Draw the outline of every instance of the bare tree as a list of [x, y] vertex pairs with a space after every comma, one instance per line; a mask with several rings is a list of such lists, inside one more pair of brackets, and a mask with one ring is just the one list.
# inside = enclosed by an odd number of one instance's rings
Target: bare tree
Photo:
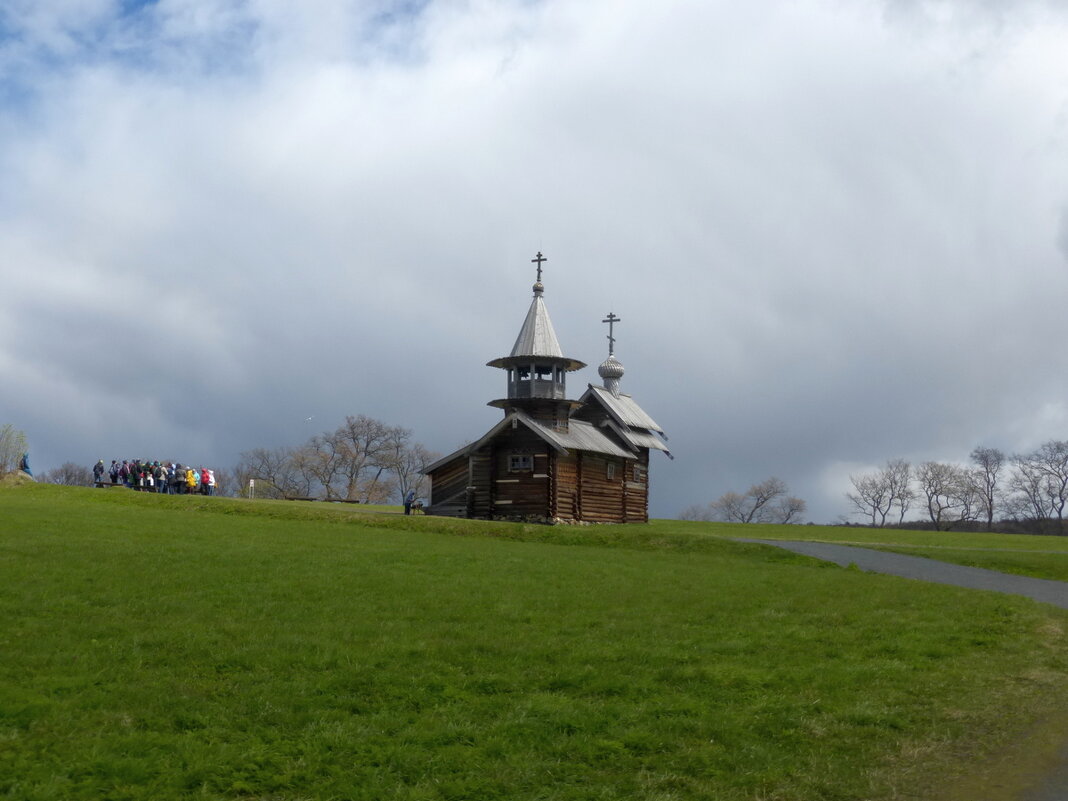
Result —
[[[364, 493], [368, 503], [387, 503], [395, 493], [399, 493], [401, 500], [405, 492], [399, 489], [400, 479], [398, 473], [403, 455], [408, 452], [412, 432], [408, 429], [397, 426], [386, 426], [381, 443], [372, 457], [367, 479], [364, 482]], [[415, 478], [409, 472], [407, 478]]]
[[913, 477], [913, 471], [909, 462], [902, 459], [889, 460], [882, 471], [882, 476], [888, 490], [890, 506], [898, 508], [898, 524], [903, 523], [905, 516], [916, 496], [912, 481]]
[[279, 497], [309, 495], [310, 489], [306, 479], [295, 466], [292, 448], [277, 448], [272, 450], [264, 448], [256, 448], [241, 454], [241, 460], [234, 470], [240, 492], [247, 487], [250, 479], [255, 479], [257, 483], [257, 494], [261, 497]]
[[713, 515], [712, 519], [727, 522], [747, 522], [746, 501], [745, 496], [733, 491], [729, 491], [708, 505]]
[[1065, 508], [1068, 503], [1068, 441], [1051, 440], [1030, 454], [1013, 456], [1012, 461], [1015, 471], [1008, 484], [1016, 496], [1014, 507], [1019, 515], [1032, 518], [1041, 525], [1047, 521], [1057, 520], [1057, 531], [1062, 530]]
[[390, 458], [390, 468], [395, 478], [397, 499], [402, 500], [410, 490], [414, 491], [417, 497], [421, 497], [426, 493], [428, 478], [423, 472], [426, 467], [438, 459], [440, 455], [430, 451], [418, 443], [411, 445], [399, 441], [391, 442]]
[[883, 527], [894, 500], [884, 472], [871, 475], [850, 476], [850, 480], [854, 488], [854, 492], [846, 493], [847, 497], [859, 513], [870, 519], [872, 527]]
[[1041, 523], [1049, 519], [1050, 511], [1046, 502], [1045, 477], [1040, 468], [1030, 462], [1027, 456], [1016, 454], [1011, 458], [1014, 470], [1009, 479], [1009, 487], [1012, 494], [1007, 505], [1012, 515], [1018, 519], [1031, 519]]
[[271, 497], [303, 497], [315, 494], [327, 500], [358, 500], [367, 503], [385, 503], [414, 489], [417, 494], [423, 492], [426, 480], [422, 470], [439, 457], [413, 441], [410, 429], [388, 425], [367, 416], [346, 416], [344, 423], [336, 429], [314, 436], [299, 448], [255, 449], [242, 454], [242, 460], [233, 472], [239, 488], [247, 487], [248, 478], [257, 478], [257, 491]]
[[17, 469], [21, 457], [27, 450], [26, 438], [22, 431], [15, 428], [10, 424], [4, 424], [0, 429], [0, 477], [13, 472]]
[[[361, 498], [367, 503], [376, 492], [375, 486], [387, 468], [390, 437], [399, 435], [384, 423], [364, 415], [346, 417], [345, 421], [334, 434], [338, 451], [344, 454], [345, 497], [349, 499]], [[401, 428], [405, 438], [411, 433]]]
[[696, 504], [688, 507], [679, 514], [678, 519], [685, 521], [699, 521], [704, 522], [711, 521], [715, 519], [714, 511], [711, 504], [702, 505]]
[[969, 488], [965, 471], [957, 465], [929, 461], [921, 464], [916, 473], [922, 495], [925, 499], [928, 515], [937, 530], [948, 530], [955, 521], [965, 518], [963, 514], [975, 506], [968, 499]]
[[770, 511], [769, 504], [779, 498], [785, 496], [788, 491], [786, 484], [776, 477], [771, 477], [760, 483], [751, 486], [744, 496], [747, 502], [745, 507], [746, 511], [745, 518], [742, 522], [748, 523], [753, 522], [764, 522], [768, 519], [766, 510]]
[[751, 523], [789, 523], [805, 511], [805, 502], [797, 498], [786, 497], [788, 492], [787, 484], [775, 477], [771, 477], [762, 482], [753, 485], [743, 494], [732, 491], [726, 493], [708, 505], [711, 518], [728, 522]]
[[1068, 503], [1068, 441], [1053, 440], [1043, 444], [1030, 458], [1033, 464], [1037, 464], [1046, 478], [1046, 486], [1047, 502], [1052, 514], [1059, 523], [1063, 521], [1066, 503]]
[[802, 499], [795, 497], [784, 497], [773, 507], [772, 514], [772, 522], [780, 524], [789, 524], [798, 522], [800, 518], [805, 512], [807, 508], [806, 502]]
[[294, 452], [294, 467], [311, 476], [323, 491], [326, 499], [354, 497], [347, 491], [346, 483], [348, 458], [344, 442], [337, 433], [327, 432], [311, 438], [306, 445]]
[[979, 446], [971, 452], [970, 457], [975, 468], [972, 472], [972, 479], [975, 492], [981, 504], [981, 515], [985, 517], [987, 531], [992, 530], [996, 507], [1000, 494], [1000, 488], [999, 484], [1005, 464], [1005, 455], [999, 449]]
[[317, 456], [314, 450], [307, 443], [305, 446], [290, 450], [290, 466], [298, 492], [293, 492], [290, 494], [302, 497], [309, 497], [318, 492], [321, 488], [316, 475]]
[[92, 472], [88, 467], [71, 462], [65, 462], [60, 466], [44, 472], [37, 476], [38, 482], [70, 486], [92, 486], [94, 481]]

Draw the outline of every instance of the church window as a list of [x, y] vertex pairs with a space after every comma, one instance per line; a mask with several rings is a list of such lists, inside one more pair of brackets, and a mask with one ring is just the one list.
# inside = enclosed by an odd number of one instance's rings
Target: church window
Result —
[[615, 478], [615, 469], [616, 465], [613, 463], [607, 463], [606, 468], [606, 479], [611, 480]]
[[636, 463], [633, 467], [633, 480], [637, 482], [644, 482], [646, 479], [646, 468], [642, 465]]
[[511, 454], [509, 457], [509, 472], [518, 472], [531, 471], [533, 468], [533, 457], [528, 454]]

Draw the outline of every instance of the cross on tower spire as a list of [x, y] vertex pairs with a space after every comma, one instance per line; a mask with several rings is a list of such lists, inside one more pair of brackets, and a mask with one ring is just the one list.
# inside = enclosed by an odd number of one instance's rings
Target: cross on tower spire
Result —
[[614, 352], [614, 323], [621, 322], [621, 318], [617, 317], [614, 312], [610, 312], [606, 318], [601, 322], [609, 324], [609, 333], [607, 337], [609, 341], [609, 356], [612, 356]]
[[537, 263], [537, 282], [541, 282], [542, 267], [542, 263], [548, 260], [539, 251], [534, 259], [531, 260], [532, 263]]

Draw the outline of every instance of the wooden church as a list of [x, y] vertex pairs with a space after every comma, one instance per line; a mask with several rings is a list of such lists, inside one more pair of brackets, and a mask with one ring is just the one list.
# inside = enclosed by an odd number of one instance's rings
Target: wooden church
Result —
[[566, 374], [586, 366], [583, 362], [563, 355], [547, 311], [541, 279], [543, 255], [536, 254], [537, 276], [531, 303], [510, 354], [487, 363], [506, 372], [507, 396], [488, 404], [502, 409], [505, 417], [475, 442], [431, 464], [426, 470], [431, 484], [428, 514], [475, 518], [532, 520], [553, 523], [588, 522], [615, 523], [648, 522], [649, 454], [652, 449], [669, 454], [662, 429], [619, 385], [625, 368], [614, 356], [614, 324], [621, 319], [610, 313], [603, 322], [609, 323], [609, 357], [597, 368], [604, 386], [590, 385], [578, 400], [567, 399]]

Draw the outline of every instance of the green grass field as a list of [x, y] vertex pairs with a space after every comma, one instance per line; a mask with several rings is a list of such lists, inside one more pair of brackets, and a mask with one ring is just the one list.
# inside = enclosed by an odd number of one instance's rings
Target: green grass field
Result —
[[858, 799], [949, 798], [960, 781], [1050, 711], [1068, 709], [1068, 613], [1020, 599], [838, 569], [774, 549], [726, 541], [724, 527], [663, 521], [644, 526], [540, 527], [383, 514], [350, 506], [174, 497], [32, 485], [0, 491], [0, 798], [23, 799]]

